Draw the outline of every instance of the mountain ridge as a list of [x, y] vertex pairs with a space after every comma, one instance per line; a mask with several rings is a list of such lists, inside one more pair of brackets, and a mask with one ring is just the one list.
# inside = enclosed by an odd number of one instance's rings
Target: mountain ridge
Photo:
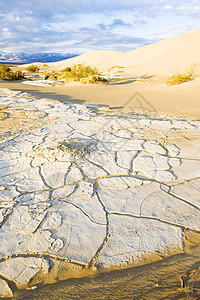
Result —
[[40, 52], [32, 54], [23, 52], [18, 53], [14, 52], [8, 52], [0, 51], [0, 63], [17, 63], [22, 64], [39, 62], [44, 63], [55, 62], [75, 57], [79, 54], [68, 53], [64, 53], [44, 52]]

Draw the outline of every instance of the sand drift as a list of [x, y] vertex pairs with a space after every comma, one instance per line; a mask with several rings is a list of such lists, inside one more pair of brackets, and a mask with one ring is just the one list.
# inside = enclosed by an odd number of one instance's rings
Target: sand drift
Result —
[[47, 274], [50, 269], [50, 259], [58, 260], [63, 259], [72, 264], [77, 264], [82, 267], [88, 266], [108, 268], [134, 264], [141, 261], [147, 256], [155, 253], [160, 257], [183, 252], [187, 237], [200, 230], [200, 121], [191, 121], [153, 118], [142, 116], [112, 116], [94, 113], [90, 106], [71, 104], [66, 105], [59, 102], [36, 98], [27, 93], [0, 89], [0, 128], [4, 128], [3, 123], [8, 122], [11, 117], [23, 110], [25, 119], [29, 120], [24, 126], [19, 122], [13, 127], [0, 132], [0, 239], [1, 243], [0, 254], [0, 296], [12, 296], [10, 282], [20, 285], [28, 284], [32, 277], [41, 270]]

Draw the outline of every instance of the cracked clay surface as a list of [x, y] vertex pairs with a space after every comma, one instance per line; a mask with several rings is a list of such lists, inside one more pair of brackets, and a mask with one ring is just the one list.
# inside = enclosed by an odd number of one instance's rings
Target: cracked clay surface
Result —
[[[200, 122], [165, 119], [160, 119], [138, 116], [106, 116], [93, 113], [89, 107], [82, 105], [66, 105], [58, 102], [35, 98], [29, 94], [1, 89], [0, 94], [0, 138], [0, 239], [1, 243], [0, 254], [0, 285], [5, 287], [3, 295], [13, 295], [8, 285], [10, 280], [19, 285], [25, 284], [40, 270], [49, 271], [49, 257], [66, 259], [70, 263], [77, 263], [83, 266], [89, 265], [109, 267], [127, 264], [139, 261], [146, 255], [153, 253], [169, 256], [173, 251], [184, 252], [185, 230], [200, 232]], [[18, 113], [23, 110], [24, 119], [6, 130], [5, 122], [11, 118], [14, 111]]]

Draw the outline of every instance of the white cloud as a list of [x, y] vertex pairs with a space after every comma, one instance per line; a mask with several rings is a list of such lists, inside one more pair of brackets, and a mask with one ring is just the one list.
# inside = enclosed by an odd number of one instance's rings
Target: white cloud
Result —
[[179, 12], [183, 12], [189, 15], [199, 15], [200, 17], [200, 6], [191, 7], [185, 6], [181, 6], [177, 8], [178, 13]]
[[172, 10], [174, 8], [172, 7], [173, 6], [168, 5], [164, 6], [164, 9], [168, 10]]
[[130, 50], [138, 46], [142, 46], [159, 38], [163, 38], [185, 32], [186, 28], [197, 29], [199, 25], [200, 8], [197, 0], [182, 0], [181, 5], [179, 0], [160, 0], [156, 1], [150, 0], [57, 0], [32, 0], [28, 1], [24, 0], [1, 0], [0, 46], [2, 50], [20, 49], [19, 51], [32, 52], [39, 51], [53, 51], [56, 49], [66, 52], [97, 50], [104, 48], [112, 50]]
[[[164, 10], [172, 12], [175, 14], [190, 15], [188, 16], [198, 17], [200, 13], [200, 5], [198, 6], [195, 4], [199, 3], [195, 0], [191, 0], [193, 1], [188, 1], [185, 3], [186, 5], [178, 3], [177, 2], [177, 5], [175, 1], [174, 6], [170, 5], [169, 4], [164, 6]], [[188, 5], [189, 4], [191, 5]]]

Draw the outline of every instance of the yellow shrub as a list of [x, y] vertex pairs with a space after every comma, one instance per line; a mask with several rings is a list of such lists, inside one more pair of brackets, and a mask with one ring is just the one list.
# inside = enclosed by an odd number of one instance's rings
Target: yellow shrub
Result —
[[37, 65], [33, 65], [33, 64], [29, 66], [26, 68], [26, 71], [33, 73], [35, 73], [39, 72], [40, 69], [39, 68]]
[[0, 66], [0, 80], [9, 80], [7, 81], [16, 80], [22, 80], [24, 79], [24, 75], [21, 71], [17, 71], [13, 72], [8, 65], [4, 65], [4, 64]]
[[198, 76], [200, 73], [200, 65], [198, 63], [194, 62], [186, 69], [186, 73], [191, 75], [192, 76]]
[[169, 85], [173, 85], [180, 84], [184, 82], [190, 81], [192, 76], [191, 74], [174, 74], [174, 75], [170, 77], [166, 80], [166, 84]]
[[81, 78], [85, 78], [93, 75], [97, 75], [98, 74], [98, 70], [95, 68], [90, 67], [80, 63], [81, 64], [74, 65], [71, 67], [66, 67], [66, 68], [62, 70], [63, 76], [67, 82], [74, 81], [80, 81]]
[[45, 76], [45, 80], [57, 80], [58, 76], [58, 73], [54, 72], [50, 72], [52, 73], [46, 73]]
[[115, 69], [119, 69], [124, 68], [122, 66], [118, 65], [111, 67], [108, 69], [108, 73], [109, 72], [114, 69], [117, 68]]
[[100, 76], [96, 75], [93, 75], [85, 78], [81, 78], [80, 81], [82, 84], [93, 84], [99, 82], [109, 83], [108, 82], [108, 80]]
[[185, 73], [182, 74], [177, 71], [176, 70], [175, 74], [167, 79], [166, 84], [171, 85], [180, 84], [184, 82], [190, 81], [192, 78], [193, 77], [200, 75], [200, 65], [198, 63], [194, 62], [189, 66], [189, 67], [185, 69]]

